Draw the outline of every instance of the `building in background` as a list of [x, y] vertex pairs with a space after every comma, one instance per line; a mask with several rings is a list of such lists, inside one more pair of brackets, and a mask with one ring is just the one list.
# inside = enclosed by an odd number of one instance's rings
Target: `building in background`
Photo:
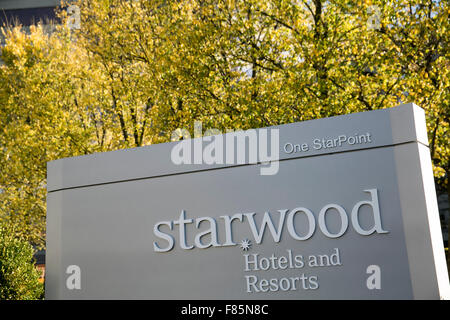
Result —
[[40, 276], [39, 280], [42, 284], [44, 282], [45, 276], [45, 250], [38, 250], [34, 255], [36, 269], [40, 272]]
[[0, 0], [0, 22], [2, 26], [7, 25], [13, 25], [17, 22], [24, 26], [29, 26], [37, 22], [41, 21], [45, 23], [50, 20], [54, 20], [56, 18], [55, 13], [55, 8], [60, 4], [60, 0]]

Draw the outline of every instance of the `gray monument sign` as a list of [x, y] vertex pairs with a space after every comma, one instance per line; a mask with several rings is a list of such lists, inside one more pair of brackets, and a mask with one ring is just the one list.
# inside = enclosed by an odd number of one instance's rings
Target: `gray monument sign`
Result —
[[[392, 108], [252, 130], [210, 135], [138, 148], [57, 160], [48, 163], [46, 298], [53, 299], [437, 299], [449, 297], [449, 285], [427, 136], [424, 111], [413, 103]], [[173, 137], [190, 135], [187, 131], [180, 129]]]

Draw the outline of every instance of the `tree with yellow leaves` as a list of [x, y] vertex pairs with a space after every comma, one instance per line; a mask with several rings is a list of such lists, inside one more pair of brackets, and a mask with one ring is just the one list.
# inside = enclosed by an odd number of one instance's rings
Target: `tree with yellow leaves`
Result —
[[170, 1], [80, 0], [61, 7], [59, 15], [62, 22], [50, 36], [37, 27], [28, 35], [16, 28], [6, 32], [7, 43], [3, 51], [4, 64], [0, 69], [1, 175], [0, 218], [21, 223], [30, 240], [42, 243], [44, 238], [45, 200], [45, 162], [59, 157], [167, 142], [176, 128], [188, 128], [193, 131], [194, 121], [202, 121], [204, 129], [244, 129], [275, 125], [348, 113], [392, 107], [401, 103], [413, 102], [425, 109], [436, 181], [440, 189], [449, 191], [449, 99], [448, 2], [417, 0], [362, 1], [280, 0], [200, 0]]

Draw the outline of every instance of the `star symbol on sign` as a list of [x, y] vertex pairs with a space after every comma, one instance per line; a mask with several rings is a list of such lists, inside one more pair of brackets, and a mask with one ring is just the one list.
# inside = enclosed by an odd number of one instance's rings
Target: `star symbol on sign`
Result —
[[251, 248], [252, 244], [250, 240], [249, 239], [245, 239], [241, 241], [241, 245], [240, 246], [243, 251], [247, 251]]

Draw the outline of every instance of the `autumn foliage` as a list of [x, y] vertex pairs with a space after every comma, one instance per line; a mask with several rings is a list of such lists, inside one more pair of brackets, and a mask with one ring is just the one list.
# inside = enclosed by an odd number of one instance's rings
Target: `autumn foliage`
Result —
[[49, 34], [39, 24], [26, 33], [19, 27], [3, 29], [7, 44], [2, 50], [3, 64], [0, 68], [0, 219], [19, 226], [23, 236], [32, 243], [44, 246], [45, 239], [46, 162], [58, 158], [166, 142], [176, 128], [186, 128], [192, 132], [194, 121], [203, 121], [203, 128], [242, 129], [262, 127], [362, 111], [392, 107], [412, 101], [426, 110], [430, 148], [438, 187], [447, 191], [450, 173], [449, 156], [449, 53], [448, 49], [449, 9], [447, 1], [404, 0], [388, 1], [253, 0], [239, 1], [200, 0], [168, 1], [83, 0], [74, 3], [80, 8], [79, 21], [74, 22], [65, 5], [58, 10], [61, 21]]

